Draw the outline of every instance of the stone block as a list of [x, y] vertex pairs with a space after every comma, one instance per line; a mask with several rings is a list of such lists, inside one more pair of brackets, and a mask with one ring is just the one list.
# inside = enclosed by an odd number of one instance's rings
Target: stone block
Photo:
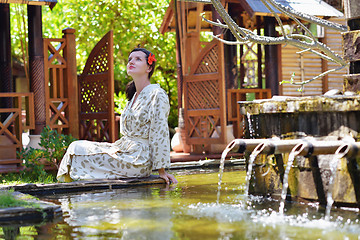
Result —
[[358, 93], [360, 93], [360, 74], [351, 74], [347, 75], [344, 75], [344, 90], [346, 91], [350, 91]]
[[342, 34], [342, 43], [344, 59], [348, 61], [359, 61], [360, 59], [360, 30], [356, 30], [354, 31], [350, 31], [343, 33]]

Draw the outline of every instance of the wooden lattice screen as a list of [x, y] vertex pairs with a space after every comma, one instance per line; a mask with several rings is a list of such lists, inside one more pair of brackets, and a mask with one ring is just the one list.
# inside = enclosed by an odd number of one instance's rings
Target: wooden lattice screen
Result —
[[115, 141], [115, 125], [114, 102], [113, 54], [113, 32], [109, 31], [96, 45], [90, 54], [82, 74], [78, 77], [79, 85], [80, 107], [80, 138], [89, 140], [113, 142]]
[[[225, 142], [226, 136], [226, 130], [225, 132], [226, 122], [225, 93], [224, 62], [223, 45], [215, 39], [204, 47], [194, 63], [189, 75], [184, 76], [184, 112], [186, 135], [186, 143], [196, 145], [209, 144], [221, 144]], [[211, 137], [216, 130], [218, 137]], [[220, 130], [215, 127], [220, 125]]]

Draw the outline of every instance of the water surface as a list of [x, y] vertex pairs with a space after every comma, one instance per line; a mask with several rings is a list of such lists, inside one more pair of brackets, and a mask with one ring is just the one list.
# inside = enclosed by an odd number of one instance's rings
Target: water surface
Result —
[[[360, 239], [359, 209], [332, 209], [329, 221], [324, 219], [325, 209], [317, 204], [291, 203], [285, 203], [284, 215], [278, 213], [279, 201], [267, 198], [244, 195], [246, 171], [242, 170], [227, 171], [223, 174], [221, 191], [219, 201], [217, 201], [218, 193], [218, 172], [205, 171], [182, 171], [175, 172], [180, 183], [175, 186], [165, 187], [161, 185], [79, 193], [44, 197], [43, 200], [51, 200], [61, 205], [64, 213], [63, 218], [55, 222], [33, 226], [21, 227], [18, 239], [148, 239]], [[4, 231], [0, 231], [1, 237], [5, 235]]]

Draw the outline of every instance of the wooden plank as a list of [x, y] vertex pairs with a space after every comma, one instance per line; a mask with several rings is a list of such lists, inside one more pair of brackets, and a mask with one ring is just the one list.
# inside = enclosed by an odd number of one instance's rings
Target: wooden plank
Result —
[[220, 78], [219, 74], [217, 73], [208, 73], [206, 74], [197, 74], [184, 76], [184, 81], [188, 82], [186, 83], [193, 82], [198, 82], [203, 81], [216, 80]]
[[188, 116], [192, 116], [190, 117], [197, 116], [202, 116], [215, 115], [219, 115], [221, 111], [219, 108], [217, 109], [205, 109], [189, 110], [188, 112]]
[[0, 186], [0, 190], [8, 190], [13, 189], [20, 192], [25, 193], [41, 195], [42, 194], [46, 194], [46, 195], [58, 193], [80, 192], [83, 191], [90, 191], [98, 189], [113, 189], [123, 187], [131, 187], [148, 185], [153, 184], [166, 184], [164, 180], [157, 175], [150, 175], [149, 177], [141, 178], [114, 179], [102, 179], [86, 180], [76, 181], [68, 183], [40, 184], [25, 184], [9, 186]]
[[0, 98], [7, 97], [29, 97], [33, 95], [33, 93], [29, 92], [25, 93], [9, 92], [0, 92]]

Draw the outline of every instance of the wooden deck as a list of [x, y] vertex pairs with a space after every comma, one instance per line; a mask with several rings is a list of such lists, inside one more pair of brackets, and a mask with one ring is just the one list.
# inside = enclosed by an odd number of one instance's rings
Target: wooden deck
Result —
[[[170, 155], [171, 159], [171, 163], [188, 162], [200, 161], [207, 160], [220, 160], [221, 158], [221, 154], [200, 154], [186, 153], [180, 152], [182, 153], [171, 152]], [[4, 165], [0, 165], [0, 174], [13, 173], [19, 172], [25, 168], [21, 165], [15, 164], [8, 164]], [[243, 154], [235, 153], [229, 153], [226, 158], [226, 160], [232, 159], [234, 158], [236, 159], [243, 158]], [[50, 169], [46, 167], [44, 169], [53, 170], [55, 169]]]

